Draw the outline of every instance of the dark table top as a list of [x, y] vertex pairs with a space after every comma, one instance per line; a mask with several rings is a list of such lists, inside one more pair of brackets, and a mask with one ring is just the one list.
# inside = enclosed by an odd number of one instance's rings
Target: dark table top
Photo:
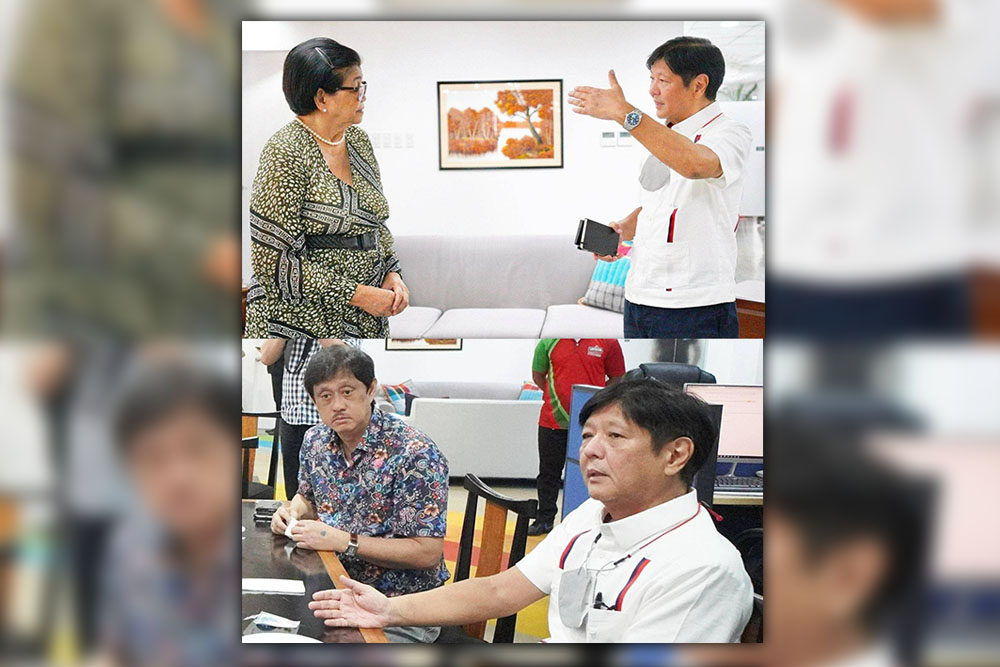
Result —
[[[285, 550], [294, 542], [285, 537], [273, 534], [269, 525], [256, 525], [253, 520], [254, 502], [245, 500], [242, 504], [242, 525], [246, 527], [242, 542], [242, 578], [269, 578], [303, 580], [306, 594], [301, 596], [288, 595], [242, 594], [241, 634], [250, 622], [242, 620], [263, 610], [301, 623], [298, 634], [314, 638], [326, 643], [361, 643], [367, 640], [357, 628], [328, 628], [307, 608], [314, 592], [335, 587], [325, 564], [317, 552], [304, 549]], [[328, 553], [325, 558], [339, 563], [334, 553]], [[366, 631], [368, 641], [372, 641], [373, 631]], [[384, 634], [374, 630], [376, 638], [380, 634], [384, 642]]]

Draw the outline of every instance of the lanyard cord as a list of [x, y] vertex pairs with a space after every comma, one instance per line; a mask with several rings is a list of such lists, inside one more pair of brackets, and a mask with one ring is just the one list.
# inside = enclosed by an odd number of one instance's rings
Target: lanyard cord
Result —
[[[598, 568], [590, 568], [586, 566], [594, 547], [603, 535], [599, 531], [583, 561], [583, 567], [589, 571], [595, 571], [595, 577], [603, 572], [616, 567], [629, 559], [644, 548], [662, 537], [686, 524], [698, 516], [703, 506], [699, 504], [695, 513], [688, 518], [672, 527], [662, 532], [651, 539], [647, 536], [638, 541], [627, 551], [626, 555], [615, 560], [609, 562]], [[641, 543], [642, 546], [634, 547]]]

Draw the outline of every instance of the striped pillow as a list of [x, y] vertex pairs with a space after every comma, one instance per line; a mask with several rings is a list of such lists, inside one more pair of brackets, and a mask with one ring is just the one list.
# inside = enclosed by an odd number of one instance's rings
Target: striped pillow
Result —
[[405, 394], [414, 392], [413, 388], [414, 384], [411, 379], [397, 385], [391, 385], [383, 384], [381, 387], [386, 399], [392, 404], [396, 414], [405, 414]]
[[625, 283], [630, 264], [630, 258], [626, 256], [612, 262], [598, 261], [591, 278], [590, 284], [585, 295], [579, 300], [579, 304], [591, 306], [620, 313], [624, 313], [625, 291]]
[[533, 383], [527, 381], [522, 384], [522, 388], [518, 400], [543, 400], [543, 391]]

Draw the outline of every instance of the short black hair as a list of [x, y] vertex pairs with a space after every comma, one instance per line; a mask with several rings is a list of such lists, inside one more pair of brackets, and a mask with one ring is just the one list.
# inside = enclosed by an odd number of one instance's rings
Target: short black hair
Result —
[[236, 436], [240, 429], [236, 415], [241, 402], [239, 385], [234, 378], [229, 378], [219, 371], [199, 364], [195, 361], [171, 359], [140, 363], [132, 368], [119, 389], [113, 425], [119, 447], [123, 453], [129, 454], [137, 436], [147, 429], [187, 408], [194, 408]]
[[351, 346], [322, 347], [314, 354], [305, 371], [303, 381], [306, 389], [310, 396], [314, 396], [314, 389], [316, 385], [334, 378], [343, 370], [347, 370], [368, 389], [375, 378], [374, 362], [370, 356], [361, 350]]
[[787, 519], [801, 535], [808, 557], [815, 562], [840, 546], [857, 539], [875, 539], [885, 550], [888, 560], [884, 578], [862, 612], [861, 621], [872, 631], [908, 613], [907, 609], [919, 593], [926, 563], [930, 509], [933, 505], [934, 489], [930, 481], [902, 473], [873, 455], [860, 435], [835, 428], [818, 429], [815, 425], [793, 424], [784, 419], [772, 418], [767, 421], [767, 455], [772, 465], [768, 475], [767, 506]]
[[649, 70], [658, 60], [663, 60], [672, 72], [681, 77], [685, 87], [689, 86], [692, 80], [700, 74], [705, 74], [709, 80], [705, 92], [705, 97], [714, 102], [725, 75], [725, 61], [721, 50], [708, 39], [688, 36], [680, 36], [672, 39], [657, 47], [647, 59], [646, 65]]
[[289, 51], [284, 62], [282, 88], [286, 101], [293, 112], [298, 115], [307, 115], [317, 109], [314, 98], [319, 88], [331, 94], [343, 85], [344, 69], [361, 64], [361, 58], [356, 51], [329, 38], [313, 38], [299, 44]]
[[621, 380], [596, 392], [584, 405], [578, 418], [581, 428], [591, 415], [611, 405], [618, 405], [625, 418], [651, 434], [653, 451], [658, 455], [667, 443], [677, 438], [686, 436], [692, 440], [694, 447], [690, 458], [679, 475], [689, 487], [696, 473], [705, 462], [714, 440], [717, 435], [705, 402], [699, 398], [671, 388], [654, 379], [645, 378], [634, 380]]

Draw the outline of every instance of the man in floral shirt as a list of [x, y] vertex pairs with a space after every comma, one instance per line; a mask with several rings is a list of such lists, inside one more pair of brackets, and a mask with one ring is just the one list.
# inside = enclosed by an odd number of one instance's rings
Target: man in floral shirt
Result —
[[[319, 350], [310, 361], [304, 376], [304, 386], [317, 406], [322, 422], [306, 432], [301, 449], [298, 494], [273, 516], [272, 531], [283, 535], [291, 523], [290, 535], [299, 547], [337, 552], [350, 577], [368, 584], [390, 597], [439, 587], [449, 576], [443, 556], [448, 490], [448, 462], [431, 439], [394, 415], [384, 413], [374, 406], [374, 397], [378, 386], [371, 357], [354, 347], [330, 347]], [[400, 628], [389, 637], [395, 641], [433, 641], [439, 633], [439, 628]]]

